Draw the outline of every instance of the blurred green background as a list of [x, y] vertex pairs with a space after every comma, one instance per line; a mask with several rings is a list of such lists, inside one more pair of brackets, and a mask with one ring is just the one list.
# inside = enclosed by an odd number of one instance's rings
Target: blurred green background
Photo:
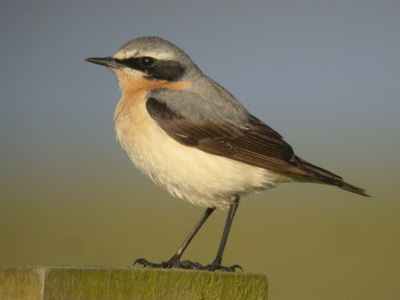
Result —
[[[331, 187], [313, 184], [290, 184], [243, 199], [232, 228], [224, 259], [226, 265], [239, 264], [248, 272], [263, 272], [269, 277], [270, 299], [399, 299], [400, 291], [400, 170], [400, 5], [398, 1], [229, 1], [129, 1], [90, 2], [86, 1], [3, 1], [0, 7], [0, 135], [0, 266], [130, 266], [136, 258], [143, 257], [156, 262], [168, 259], [174, 253], [204, 210], [174, 198], [159, 189], [135, 169], [115, 139], [113, 124], [113, 112], [120, 95], [115, 77], [111, 72], [83, 61], [86, 57], [114, 55], [122, 44], [138, 36], [157, 35], [171, 41], [186, 51], [205, 73], [228, 89], [254, 114], [283, 135], [301, 157], [342, 176], [350, 183], [366, 188], [373, 198], [366, 198]], [[227, 213], [219, 211], [209, 219], [183, 257], [207, 264], [214, 259]]]

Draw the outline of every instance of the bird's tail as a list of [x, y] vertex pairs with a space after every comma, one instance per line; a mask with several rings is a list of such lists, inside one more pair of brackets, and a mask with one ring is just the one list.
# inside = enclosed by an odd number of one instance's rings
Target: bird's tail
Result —
[[296, 156], [297, 164], [298, 162], [298, 167], [309, 172], [313, 179], [318, 182], [337, 186], [337, 187], [363, 196], [370, 197], [365, 191], [365, 189], [360, 188], [347, 183], [343, 179], [343, 178], [337, 175], [326, 170], [316, 166]]

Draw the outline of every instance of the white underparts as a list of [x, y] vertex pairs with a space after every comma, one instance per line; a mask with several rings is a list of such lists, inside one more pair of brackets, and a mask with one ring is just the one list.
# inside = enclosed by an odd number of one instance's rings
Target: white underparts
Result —
[[281, 183], [290, 181], [290, 179], [268, 170], [252, 166], [227, 158], [210, 154], [178, 143], [159, 127], [147, 112], [144, 99], [145, 94], [137, 95], [141, 98], [132, 103], [125, 103], [129, 101], [123, 97], [117, 107], [115, 117], [115, 122], [117, 137], [123, 147], [127, 152], [134, 164], [157, 184], [173, 195], [186, 200], [194, 204], [209, 207], [226, 208], [236, 195], [243, 195], [262, 190], [272, 188]]

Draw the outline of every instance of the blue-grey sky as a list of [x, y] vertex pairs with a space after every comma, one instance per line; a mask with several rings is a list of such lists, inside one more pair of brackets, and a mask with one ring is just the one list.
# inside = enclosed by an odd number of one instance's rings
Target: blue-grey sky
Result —
[[[127, 40], [146, 35], [160, 36], [183, 48], [204, 72], [234, 94], [250, 111], [284, 136], [299, 156], [343, 176], [350, 183], [366, 188], [373, 198], [367, 199], [327, 186], [307, 184], [291, 184], [247, 198], [239, 209], [226, 250], [225, 264], [241, 264], [247, 272], [264, 272], [269, 278], [271, 298], [278, 299], [357, 299], [395, 298], [400, 278], [399, 196], [400, 160], [400, 5], [398, 1], [220, 1], [105, 1], [3, 1], [0, 7], [0, 164], [0, 265], [104, 265], [127, 266], [138, 257], [145, 256], [151, 260], [166, 260], [172, 255], [204, 209], [174, 199], [157, 188], [135, 169], [115, 139], [113, 124], [113, 112], [120, 96], [116, 78], [111, 72], [83, 61], [88, 57], [113, 55]], [[209, 263], [215, 254], [226, 215], [221, 211], [209, 221], [188, 250], [186, 258]]]

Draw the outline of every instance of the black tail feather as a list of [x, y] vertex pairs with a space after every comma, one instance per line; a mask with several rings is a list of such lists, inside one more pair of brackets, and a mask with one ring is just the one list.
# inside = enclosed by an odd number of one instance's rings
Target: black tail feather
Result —
[[296, 160], [298, 167], [309, 172], [311, 176], [315, 181], [336, 186], [347, 191], [355, 193], [363, 196], [370, 197], [365, 191], [365, 189], [360, 188], [347, 183], [343, 179], [343, 178], [331, 172], [316, 166], [296, 156]]

